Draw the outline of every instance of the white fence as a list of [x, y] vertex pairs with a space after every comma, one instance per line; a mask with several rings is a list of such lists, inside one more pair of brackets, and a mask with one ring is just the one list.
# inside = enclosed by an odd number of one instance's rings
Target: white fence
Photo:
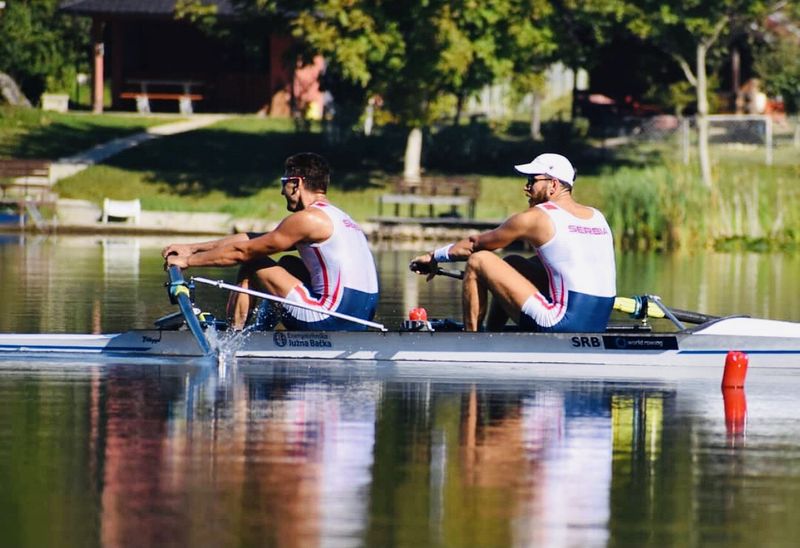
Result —
[[[763, 160], [766, 165], [773, 165], [775, 151], [780, 148], [800, 149], [800, 118], [784, 118], [777, 120], [765, 115], [708, 115], [709, 143], [712, 149], [719, 152], [728, 151], [734, 154], [743, 152], [763, 154]], [[636, 141], [649, 141], [653, 142], [672, 141], [678, 145], [684, 163], [688, 163], [694, 151], [697, 138], [697, 123], [695, 117], [656, 116], [651, 118], [628, 120], [629, 133]]]

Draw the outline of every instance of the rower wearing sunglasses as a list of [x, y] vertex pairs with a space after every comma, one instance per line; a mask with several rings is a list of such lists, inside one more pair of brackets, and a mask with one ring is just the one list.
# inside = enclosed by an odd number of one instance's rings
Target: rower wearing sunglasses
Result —
[[[465, 331], [475, 331], [481, 329], [488, 310], [488, 293], [493, 294], [494, 302], [486, 326], [488, 330], [501, 329], [509, 317], [523, 330], [569, 332], [604, 332], [611, 313], [616, 293], [613, 237], [608, 224], [600, 211], [576, 202], [572, 194], [575, 178], [575, 170], [567, 158], [559, 154], [547, 153], [538, 156], [528, 163], [515, 166], [516, 171], [528, 177], [524, 190], [529, 208], [512, 216], [497, 228], [453, 243], [417, 257], [411, 263], [411, 270], [433, 277], [440, 263], [455, 261], [467, 261], [463, 279], [463, 314]], [[492, 252], [506, 247], [517, 240], [526, 241], [536, 249], [536, 257], [531, 261], [515, 255], [504, 259]]]
[[[329, 163], [321, 156], [313, 153], [301, 153], [289, 157], [285, 163], [285, 172], [281, 180], [281, 190], [290, 213], [272, 232], [237, 234], [217, 240], [195, 244], [171, 244], [162, 251], [167, 264], [186, 268], [200, 266], [240, 266], [237, 282], [244, 289], [259, 290], [299, 305], [282, 304], [281, 319], [286, 328], [292, 330], [362, 330], [366, 325], [341, 318], [346, 315], [363, 320], [372, 320], [378, 303], [378, 279], [374, 260], [363, 231], [347, 214], [329, 202], [326, 194], [330, 179]], [[242, 328], [254, 308], [251, 296], [245, 293], [233, 292], [228, 307], [229, 320], [234, 328]], [[299, 256], [285, 255], [276, 261], [270, 255], [297, 249]], [[262, 309], [269, 316], [272, 304], [266, 301]], [[278, 318], [266, 319], [267, 327], [273, 327]], [[326, 311], [337, 312], [337, 317], [329, 315]]]

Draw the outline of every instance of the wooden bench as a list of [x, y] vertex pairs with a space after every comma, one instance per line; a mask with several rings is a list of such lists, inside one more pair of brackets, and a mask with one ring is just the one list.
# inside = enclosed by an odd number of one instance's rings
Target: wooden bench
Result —
[[199, 101], [203, 99], [203, 95], [195, 93], [190, 94], [161, 92], [121, 92], [119, 98], [126, 99], [135, 99], [138, 113], [146, 114], [151, 112], [150, 105], [150, 100], [177, 100], [180, 114], [193, 114], [193, 101]]
[[17, 201], [21, 198], [32, 198], [36, 196], [41, 197], [49, 193], [52, 183], [50, 176], [50, 161], [38, 159], [0, 159], [0, 188], [2, 192], [0, 198], [4, 200], [9, 199]]
[[399, 218], [401, 205], [407, 205], [409, 209], [409, 217], [414, 217], [416, 206], [427, 206], [427, 217], [435, 217], [435, 210], [437, 206], [446, 206], [450, 208], [442, 217], [460, 217], [458, 207], [466, 207], [466, 218], [474, 220], [476, 203], [480, 193], [480, 179], [476, 177], [450, 176], [427, 176], [418, 181], [395, 180], [392, 193], [385, 194], [379, 197], [378, 215], [383, 216], [384, 205], [394, 205], [394, 216]]
[[192, 92], [192, 88], [204, 85], [201, 81], [174, 79], [130, 79], [125, 82], [139, 88], [135, 91], [124, 91], [118, 96], [122, 99], [132, 99], [136, 101], [137, 112], [146, 114], [151, 112], [150, 105], [150, 100], [178, 100], [179, 112], [186, 115], [193, 113], [193, 101], [200, 101], [204, 98], [202, 94], [196, 92]]
[[54, 204], [58, 197], [51, 189], [52, 183], [50, 175], [50, 161], [38, 159], [0, 159], [0, 206], [8, 206], [16, 211], [21, 229], [25, 227], [26, 216], [30, 216], [37, 226], [45, 225], [37, 206], [44, 204]]

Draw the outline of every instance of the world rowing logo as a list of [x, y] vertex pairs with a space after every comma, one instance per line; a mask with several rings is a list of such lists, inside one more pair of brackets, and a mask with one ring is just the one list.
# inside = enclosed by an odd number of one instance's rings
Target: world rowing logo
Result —
[[274, 332], [273, 336], [273, 340], [276, 346], [281, 347], [285, 347], [288, 341], [286, 334], [282, 332]]

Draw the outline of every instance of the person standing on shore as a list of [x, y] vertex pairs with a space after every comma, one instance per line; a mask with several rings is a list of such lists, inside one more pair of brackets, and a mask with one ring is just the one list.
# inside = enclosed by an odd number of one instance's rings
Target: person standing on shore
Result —
[[[576, 202], [572, 195], [576, 171], [567, 158], [559, 154], [547, 153], [538, 156], [528, 163], [514, 166], [518, 172], [528, 177], [524, 188], [529, 208], [510, 217], [497, 228], [456, 242], [417, 257], [410, 264], [410, 270], [433, 277], [440, 262], [466, 261], [462, 298], [464, 327], [466, 331], [479, 331], [486, 315], [489, 291], [506, 314], [524, 330], [564, 332], [593, 332], [604, 331], [611, 313], [616, 293], [615, 260], [613, 238], [608, 224], [600, 211]], [[526, 241], [536, 249], [539, 267], [535, 264], [513, 266], [492, 252], [509, 245], [516, 240]], [[497, 321], [488, 327], [498, 328]]]
[[[306, 152], [293, 155], [286, 160], [281, 192], [291, 213], [272, 232], [238, 234], [212, 241], [195, 244], [170, 244], [161, 251], [167, 266], [176, 265], [183, 269], [201, 266], [240, 266], [237, 282], [241, 287], [262, 290], [272, 295], [302, 304], [316, 306], [318, 311], [283, 304], [283, 324], [289, 330], [363, 330], [365, 326], [325, 314], [326, 310], [372, 321], [378, 304], [378, 279], [374, 260], [363, 231], [348, 215], [328, 201], [327, 190], [330, 180], [330, 168], [328, 162], [318, 154]], [[241, 329], [249, 317], [253, 306], [249, 295], [233, 292], [227, 309], [233, 328]], [[285, 255], [276, 262], [271, 255], [296, 249], [301, 257]]]

